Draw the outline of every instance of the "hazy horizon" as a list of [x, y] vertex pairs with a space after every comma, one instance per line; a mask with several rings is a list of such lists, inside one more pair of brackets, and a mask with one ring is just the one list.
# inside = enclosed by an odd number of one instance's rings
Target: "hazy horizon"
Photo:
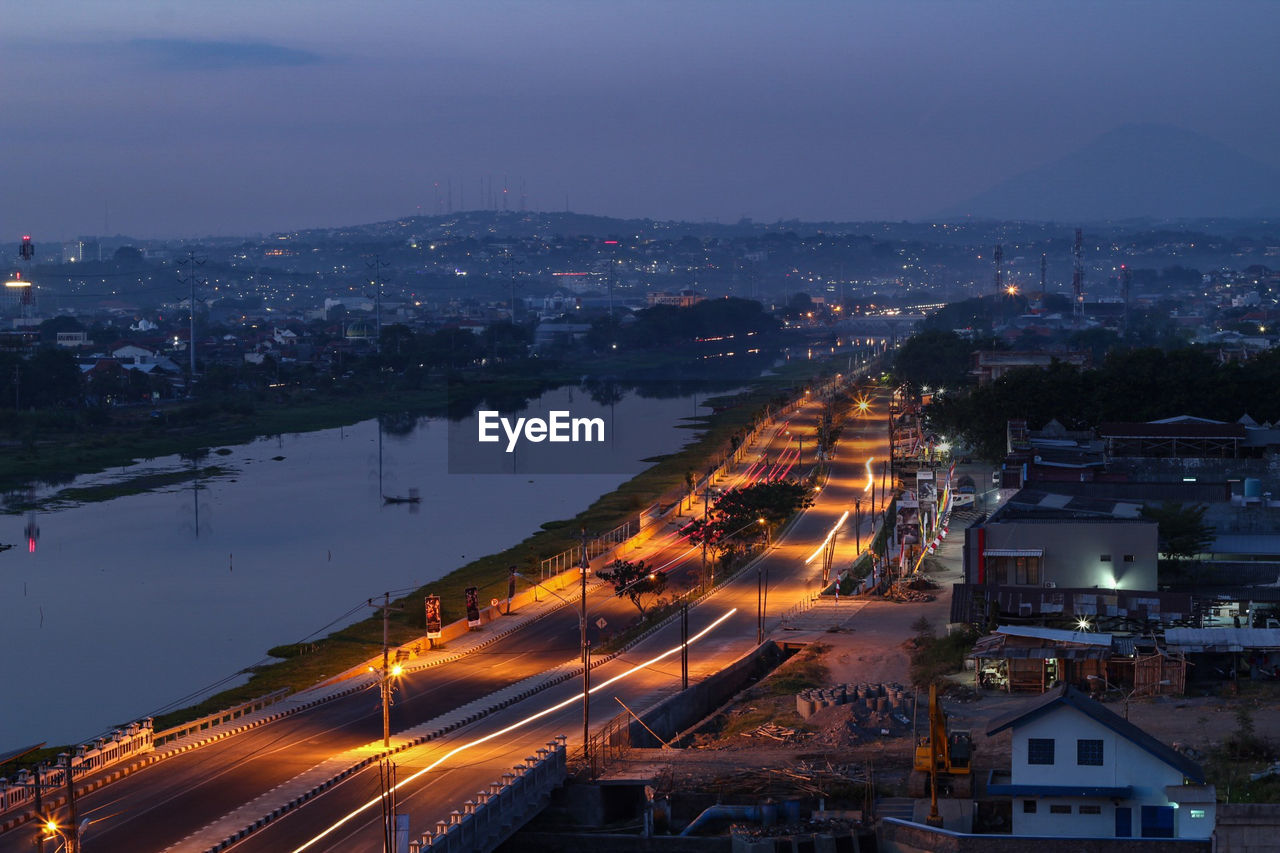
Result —
[[392, 0], [375, 6], [302, 0], [238, 6], [182, 6], [132, 0], [107, 6], [81, 0], [11, 8], [3, 38], [8, 83], [0, 98], [10, 119], [1, 147], [8, 201], [0, 215], [0, 243], [25, 232], [51, 240], [79, 234], [127, 234], [139, 238], [225, 236], [337, 226], [484, 207], [508, 208], [697, 222], [921, 220], [1074, 152], [1110, 131], [1132, 124], [1165, 124], [1202, 134], [1275, 171], [1280, 164], [1270, 140], [1277, 135], [1280, 65], [1269, 40], [1280, 24], [1280, 5], [1252, 0], [1225, 2], [824, 2], [485, 2]]

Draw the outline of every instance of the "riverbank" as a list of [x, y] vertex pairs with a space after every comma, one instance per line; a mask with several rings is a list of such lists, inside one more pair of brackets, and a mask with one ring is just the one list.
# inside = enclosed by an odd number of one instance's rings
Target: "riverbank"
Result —
[[[445, 622], [461, 616], [465, 587], [477, 586], [482, 602], [505, 593], [509, 565], [521, 566], [522, 572], [537, 575], [539, 561], [576, 545], [582, 527], [594, 533], [609, 530], [658, 501], [672, 503], [684, 492], [687, 473], [700, 474], [730, 451], [734, 438], [746, 433], [768, 407], [776, 405], [789, 391], [818, 374], [835, 374], [837, 365], [805, 361], [788, 365], [732, 398], [706, 401], [715, 410], [709, 415], [687, 419], [698, 436], [680, 451], [660, 458], [648, 469], [597, 500], [573, 518], [546, 522], [542, 530], [512, 548], [471, 562], [396, 602], [404, 608], [392, 616], [390, 640], [395, 645], [422, 635], [423, 628], [423, 599], [428, 593], [440, 596]], [[382, 638], [381, 618], [369, 618], [341, 629], [323, 639], [300, 646], [277, 646], [269, 652], [282, 661], [254, 668], [246, 683], [219, 693], [194, 706], [168, 713], [157, 720], [157, 728], [168, 727], [282, 688], [301, 690], [380, 653]]]
[[418, 417], [464, 415], [484, 400], [514, 403], [535, 398], [549, 389], [586, 381], [607, 391], [610, 384], [622, 389], [657, 382], [670, 386], [673, 381], [733, 387], [750, 384], [763, 370], [759, 356], [725, 365], [700, 365], [683, 369], [679, 354], [636, 353], [585, 363], [549, 361], [533, 365], [526, 363], [450, 374], [358, 377], [321, 384], [285, 383], [270, 388], [219, 394], [203, 399], [125, 408], [33, 411], [17, 414], [0, 412], [0, 493], [22, 493], [32, 484], [60, 485], [82, 476], [166, 456], [195, 454], [218, 446], [248, 443], [260, 437], [327, 429], [388, 416], [412, 423]]

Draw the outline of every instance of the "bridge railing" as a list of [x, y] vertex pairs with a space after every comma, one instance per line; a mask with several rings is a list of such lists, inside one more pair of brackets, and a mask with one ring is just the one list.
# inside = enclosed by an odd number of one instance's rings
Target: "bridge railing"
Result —
[[434, 832], [427, 832], [409, 843], [410, 853], [486, 853], [494, 849], [544, 807], [552, 791], [567, 779], [566, 736], [560, 735], [522, 763], [467, 801], [461, 810], [454, 810], [447, 820], [438, 821]]
[[279, 701], [291, 693], [290, 688], [282, 688], [273, 692], [238, 705], [162, 731], [154, 734], [154, 742], [157, 747], [177, 739], [227, 722], [258, 710]]
[[[71, 753], [71, 771], [73, 779], [94, 771], [103, 769], [124, 760], [153, 750], [153, 720], [147, 718], [75, 747]], [[52, 794], [61, 786], [65, 786], [66, 754], [62, 752], [54, 762], [42, 762], [34, 770], [22, 769], [12, 779], [0, 778], [0, 813], [34, 802], [37, 787]]]

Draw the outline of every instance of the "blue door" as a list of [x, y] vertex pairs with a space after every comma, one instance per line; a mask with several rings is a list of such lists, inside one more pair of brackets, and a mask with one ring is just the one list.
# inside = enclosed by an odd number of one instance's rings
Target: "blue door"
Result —
[[1131, 818], [1131, 807], [1116, 807], [1115, 812], [1115, 837], [1119, 838], [1124, 837], [1131, 837], [1132, 833]]
[[1142, 838], [1174, 838], [1174, 809], [1170, 806], [1142, 806]]

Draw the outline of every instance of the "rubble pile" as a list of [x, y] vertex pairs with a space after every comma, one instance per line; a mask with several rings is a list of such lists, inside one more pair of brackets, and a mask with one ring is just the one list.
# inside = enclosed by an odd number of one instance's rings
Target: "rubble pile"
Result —
[[884, 595], [886, 599], [899, 602], [924, 602], [933, 601], [936, 596], [925, 590], [935, 588], [937, 585], [920, 587], [916, 585], [922, 582], [918, 579], [908, 582], [898, 581], [893, 584]]
[[751, 731], [740, 733], [745, 737], [762, 737], [784, 742], [793, 739], [797, 734], [796, 730], [792, 728], [771, 723], [766, 723]]
[[807, 760], [802, 760], [789, 767], [764, 767], [736, 773], [730, 778], [720, 779], [712, 786], [722, 790], [731, 790], [737, 794], [777, 797], [809, 796], [814, 797], [828, 797], [852, 784], [865, 784], [867, 779], [866, 767], [859, 765], [833, 764], [827, 760], [821, 764]]

